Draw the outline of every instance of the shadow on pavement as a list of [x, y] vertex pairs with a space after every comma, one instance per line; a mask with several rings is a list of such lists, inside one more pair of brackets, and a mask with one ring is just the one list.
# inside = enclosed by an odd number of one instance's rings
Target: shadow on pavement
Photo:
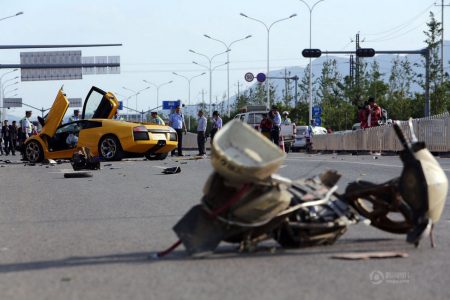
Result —
[[285, 249], [281, 248], [275, 244], [262, 244], [255, 252], [249, 253], [238, 253], [236, 245], [221, 245], [214, 254], [200, 259], [190, 257], [184, 250], [177, 250], [162, 258], [152, 258], [156, 251], [115, 254], [100, 256], [94, 256], [72, 257], [56, 260], [37, 261], [6, 264], [0, 264], [0, 273], [10, 273], [28, 271], [37, 271], [50, 269], [74, 267], [103, 265], [114, 264], [147, 264], [178, 261], [186, 261], [191, 260], [208, 261], [228, 259], [243, 259], [269, 257], [295, 256], [299, 258], [312, 255], [329, 256], [335, 254], [353, 252], [358, 252], [407, 249], [412, 251], [414, 248], [407, 245], [404, 240], [383, 238], [381, 239], [354, 239], [342, 240], [333, 245], [327, 246], [320, 246], [297, 249]]

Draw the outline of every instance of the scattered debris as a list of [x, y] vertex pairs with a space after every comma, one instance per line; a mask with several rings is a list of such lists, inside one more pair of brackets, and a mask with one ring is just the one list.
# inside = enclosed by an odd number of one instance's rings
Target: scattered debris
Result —
[[100, 169], [100, 162], [98, 158], [92, 156], [92, 155], [89, 148], [83, 147], [78, 151], [74, 153], [72, 157], [71, 164], [73, 168], [75, 171], [82, 170], [96, 170]]
[[181, 172], [181, 168], [178, 166], [176, 167], [165, 168], [162, 172], [162, 173], [167, 174], [174, 174], [179, 173]]
[[398, 252], [383, 251], [379, 252], [356, 252], [337, 254], [330, 257], [334, 259], [355, 260], [379, 259], [386, 258], [405, 258], [409, 255], [405, 252]]
[[71, 280], [71, 278], [67, 277], [63, 277], [62, 279], [61, 277], [61, 282], [70, 282]]
[[93, 173], [91, 172], [70, 172], [68, 173], [64, 173], [64, 178], [80, 178], [93, 177]]
[[105, 168], [107, 166], [112, 166], [112, 164], [110, 163], [106, 164], [104, 164]]
[[43, 162], [43, 164], [56, 165], [57, 163], [55, 160], [51, 159], [45, 159]]

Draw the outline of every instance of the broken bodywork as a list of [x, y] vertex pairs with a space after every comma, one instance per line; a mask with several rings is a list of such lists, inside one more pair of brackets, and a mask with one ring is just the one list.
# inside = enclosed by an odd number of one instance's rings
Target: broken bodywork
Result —
[[[432, 230], [432, 225], [439, 220], [446, 200], [448, 185], [447, 177], [438, 163], [422, 143], [416, 140], [410, 125], [411, 142], [408, 142], [398, 124], [394, 124], [394, 128], [404, 148], [400, 155], [404, 168], [400, 176], [380, 185], [365, 181], [357, 181], [349, 184], [344, 194], [336, 193], [337, 185], [340, 175], [334, 171], [329, 171], [319, 176], [306, 179], [292, 180], [274, 174], [285, 157], [284, 153], [246, 125], [233, 120], [217, 134], [212, 147], [212, 161], [214, 172], [205, 184], [201, 204], [194, 206], [173, 228], [180, 240], [171, 248], [158, 254], [162, 257], [179, 244], [183, 244], [189, 254], [193, 256], [202, 256], [214, 252], [221, 241], [239, 244], [242, 251], [252, 251], [261, 240], [274, 239], [283, 247], [300, 247], [316, 245], [332, 244], [345, 232], [348, 226], [366, 218], [375, 227], [391, 233], [406, 234], [408, 242], [418, 245], [420, 239]], [[401, 219], [390, 219], [391, 212], [402, 215]]]

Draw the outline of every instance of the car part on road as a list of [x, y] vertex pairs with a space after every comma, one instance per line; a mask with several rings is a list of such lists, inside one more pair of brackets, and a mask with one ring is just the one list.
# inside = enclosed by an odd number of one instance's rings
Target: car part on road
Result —
[[71, 160], [71, 164], [73, 168], [75, 171], [82, 170], [96, 170], [100, 169], [100, 162], [98, 158], [97, 157], [93, 157], [89, 148], [83, 147], [79, 150], [74, 152], [74, 153]]
[[91, 172], [70, 172], [68, 173], [64, 173], [64, 178], [82, 178], [93, 177], [93, 173]]
[[181, 172], [181, 168], [179, 166], [175, 167], [165, 168], [162, 172], [162, 173], [167, 174], [176, 174]]
[[[222, 241], [239, 244], [240, 251], [253, 251], [259, 242], [272, 238], [284, 247], [299, 247], [332, 244], [346, 231], [348, 225], [356, 223], [360, 220], [358, 213], [370, 220], [371, 225], [388, 232], [406, 234], [408, 242], [413, 243], [417, 246], [421, 238], [431, 232], [430, 237], [433, 245], [432, 232], [433, 224], [438, 221], [442, 213], [447, 195], [448, 181], [444, 171], [426, 148], [424, 143], [416, 142], [411, 126], [409, 127], [413, 142], [408, 143], [399, 125], [394, 123], [395, 130], [404, 148], [400, 156], [404, 165], [401, 176], [382, 184], [377, 184], [365, 181], [357, 181], [349, 184], [344, 194], [337, 194], [337, 185], [340, 175], [334, 171], [328, 171], [320, 176], [307, 179], [292, 180], [273, 174], [279, 167], [285, 155], [273, 144], [265, 143], [266, 139], [239, 121], [230, 121], [215, 137], [212, 147], [212, 163], [214, 171], [205, 184], [201, 203], [190, 209], [173, 228], [178, 237], [179, 241], [166, 250], [158, 253], [157, 257], [165, 256], [182, 243], [191, 256], [200, 257], [214, 252]], [[400, 214], [400, 220], [390, 216], [395, 213]]]
[[337, 254], [336, 254], [330, 257], [335, 259], [354, 260], [360, 260], [373, 259], [394, 258], [405, 258], [409, 255], [405, 252], [395, 252], [385, 251], [381, 251], [379, 252], [356, 252]]

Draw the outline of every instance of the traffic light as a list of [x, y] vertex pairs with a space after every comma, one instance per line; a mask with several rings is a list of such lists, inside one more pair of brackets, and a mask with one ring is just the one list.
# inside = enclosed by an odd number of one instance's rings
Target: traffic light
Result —
[[356, 55], [359, 57], [371, 57], [375, 56], [375, 50], [372, 48], [360, 48], [356, 50]]
[[316, 58], [321, 56], [321, 50], [319, 49], [304, 49], [302, 52], [302, 56], [307, 58], [312, 57]]

